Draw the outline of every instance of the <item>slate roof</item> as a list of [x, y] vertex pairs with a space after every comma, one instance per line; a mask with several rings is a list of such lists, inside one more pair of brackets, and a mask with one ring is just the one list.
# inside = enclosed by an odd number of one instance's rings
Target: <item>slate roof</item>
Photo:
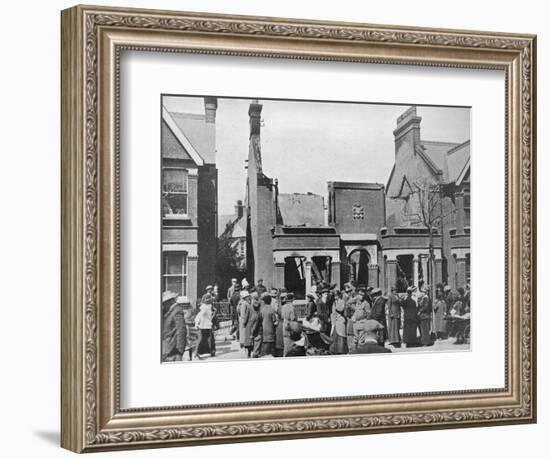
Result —
[[211, 164], [215, 164], [215, 135], [213, 135], [212, 129], [215, 129], [215, 124], [206, 123], [204, 115], [176, 112], [170, 112], [171, 117], [206, 163]]
[[455, 143], [431, 141], [421, 141], [421, 147], [416, 150], [435, 174], [442, 174], [442, 181], [446, 183], [456, 182], [469, 165], [470, 153], [470, 139], [462, 143]]

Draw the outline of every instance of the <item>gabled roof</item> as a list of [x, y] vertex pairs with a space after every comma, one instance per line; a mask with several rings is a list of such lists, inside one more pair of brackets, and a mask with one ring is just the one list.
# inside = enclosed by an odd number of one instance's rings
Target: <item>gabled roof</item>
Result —
[[165, 120], [162, 120], [161, 131], [162, 153], [163, 159], [175, 159], [182, 160], [191, 161], [193, 160], [171, 129], [168, 126]]
[[162, 111], [162, 119], [166, 124], [170, 131], [175, 137], [183, 148], [198, 166], [202, 166], [205, 162], [202, 156], [192, 144], [187, 136], [175, 120], [171, 113], [170, 114], [163, 106]]
[[465, 173], [469, 167], [470, 161], [470, 139], [462, 143], [457, 143], [430, 141], [422, 141], [420, 146], [416, 147], [416, 152], [425, 162], [434, 174], [441, 175], [443, 183], [457, 182], [461, 174]]
[[470, 166], [470, 141], [468, 140], [452, 149], [447, 152], [448, 175], [446, 180], [449, 182], [457, 182], [457, 185], [463, 179]]
[[214, 164], [216, 160], [215, 154], [216, 150], [215, 139], [215, 123], [206, 123], [206, 118], [204, 115], [176, 112], [169, 112], [175, 123], [184, 134], [193, 147], [201, 156], [206, 164]]

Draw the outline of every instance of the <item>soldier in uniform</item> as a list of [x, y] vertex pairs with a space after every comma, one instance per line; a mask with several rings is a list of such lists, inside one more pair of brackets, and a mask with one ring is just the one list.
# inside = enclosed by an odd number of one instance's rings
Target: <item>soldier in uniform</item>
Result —
[[378, 321], [383, 327], [381, 334], [383, 341], [387, 340], [387, 332], [386, 309], [386, 298], [382, 296], [382, 292], [380, 288], [374, 288], [371, 293], [372, 301], [373, 301], [370, 315], [371, 319]]

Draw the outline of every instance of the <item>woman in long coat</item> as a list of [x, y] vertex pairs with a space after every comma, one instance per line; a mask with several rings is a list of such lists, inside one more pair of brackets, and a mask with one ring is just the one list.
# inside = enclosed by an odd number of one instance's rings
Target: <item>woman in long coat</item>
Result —
[[240, 294], [241, 298], [238, 304], [237, 309], [238, 318], [239, 326], [239, 342], [242, 349], [247, 345], [246, 324], [251, 307], [250, 302], [250, 296], [247, 290], [242, 290]]
[[419, 319], [418, 318], [418, 311], [416, 301], [412, 297], [412, 292], [416, 289], [410, 286], [407, 290], [407, 296], [402, 305], [404, 312], [403, 341], [408, 347], [418, 345], [417, 332]]
[[388, 325], [388, 340], [391, 345], [397, 348], [401, 347], [401, 337], [400, 333], [401, 323], [401, 300], [397, 293], [397, 289], [395, 286], [391, 288], [391, 292], [388, 298], [388, 316], [389, 320]]
[[336, 354], [348, 354], [347, 329], [347, 321], [345, 315], [345, 304], [343, 298], [336, 298], [336, 299], [333, 305], [333, 309], [331, 318], [332, 328], [331, 336], [332, 338], [332, 342], [330, 348], [331, 353]]
[[447, 326], [447, 324], [444, 319], [446, 314], [446, 304], [442, 289], [442, 287], [438, 287], [436, 290], [436, 299], [434, 305], [434, 330], [438, 339], [442, 339], [445, 338]]

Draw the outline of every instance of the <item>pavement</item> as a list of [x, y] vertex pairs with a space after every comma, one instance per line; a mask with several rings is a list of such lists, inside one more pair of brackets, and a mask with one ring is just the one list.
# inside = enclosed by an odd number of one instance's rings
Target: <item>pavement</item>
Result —
[[[241, 348], [239, 342], [235, 340], [223, 331], [216, 334], [216, 356], [212, 357], [209, 355], [200, 356], [202, 360], [228, 360], [247, 359], [247, 351]], [[462, 344], [456, 345], [454, 337], [449, 339], [439, 340], [435, 341], [433, 346], [406, 347], [396, 348], [386, 344], [386, 347], [391, 349], [393, 353], [417, 353], [440, 352], [470, 351], [470, 344]], [[269, 354], [263, 358], [273, 358]]]

